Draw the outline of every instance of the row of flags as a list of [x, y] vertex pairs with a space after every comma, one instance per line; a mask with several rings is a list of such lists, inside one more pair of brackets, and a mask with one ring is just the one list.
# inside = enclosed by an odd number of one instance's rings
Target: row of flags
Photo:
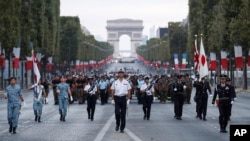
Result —
[[94, 60], [86, 61], [76, 60], [75, 63], [75, 70], [80, 70], [92, 68], [96, 67], [100, 67], [108, 63], [109, 61], [110, 63], [111, 57], [110, 55], [109, 57], [108, 57], [105, 59], [98, 61], [98, 62]]
[[[225, 51], [220, 51], [220, 55], [221, 57], [220, 62], [220, 66], [218, 64], [218, 59], [215, 52], [210, 52], [210, 58], [208, 66], [209, 70], [213, 71], [218, 69], [219, 66], [223, 70], [227, 70], [229, 66], [229, 59], [233, 59], [232, 58], [228, 58], [229, 53]], [[234, 64], [236, 69], [242, 69], [243, 67], [243, 62], [242, 47], [240, 46], [234, 46]], [[200, 57], [195, 48], [194, 51], [194, 67], [197, 72], [199, 72], [198, 65], [200, 60], [198, 58]], [[248, 66], [250, 66], [250, 51], [249, 49], [248, 58]]]

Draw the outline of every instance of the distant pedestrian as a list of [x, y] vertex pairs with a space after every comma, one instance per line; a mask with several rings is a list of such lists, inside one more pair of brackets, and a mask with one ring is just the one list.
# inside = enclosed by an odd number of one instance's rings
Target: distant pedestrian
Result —
[[19, 84], [16, 84], [16, 78], [14, 77], [12, 77], [9, 79], [10, 83], [6, 88], [6, 98], [8, 99], [7, 108], [7, 112], [8, 122], [10, 126], [9, 129], [10, 134], [12, 131], [14, 135], [15, 134], [16, 134], [17, 125], [18, 125], [19, 114], [21, 106], [21, 100], [25, 105], [24, 100], [24, 99], [21, 92], [21, 88]]

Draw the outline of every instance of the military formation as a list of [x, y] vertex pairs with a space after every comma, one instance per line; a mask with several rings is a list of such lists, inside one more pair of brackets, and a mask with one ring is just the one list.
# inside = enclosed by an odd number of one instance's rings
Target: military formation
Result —
[[[123, 133], [126, 125], [126, 112], [132, 98], [137, 98], [137, 103], [142, 106], [142, 119], [146, 120], [150, 120], [152, 103], [154, 103], [157, 98], [162, 105], [167, 102], [174, 103], [174, 118], [178, 120], [182, 120], [183, 104], [191, 104], [191, 100], [193, 99], [196, 105], [197, 118], [206, 121], [207, 112], [208, 96], [212, 96], [212, 91], [209, 82], [207, 81], [207, 77], [200, 78], [197, 73], [195, 80], [191, 78], [189, 74], [160, 75], [132, 75], [130, 76], [126, 74], [122, 68], [118, 72], [112, 75], [92, 76], [79, 75], [57, 76], [50, 82], [46, 79], [28, 88], [33, 91], [33, 107], [35, 119], [39, 124], [41, 121], [43, 104], [47, 104], [49, 103], [47, 99], [49, 92], [49, 87], [52, 87], [54, 100], [52, 104], [59, 105], [59, 120], [65, 122], [66, 120], [68, 104], [87, 104], [88, 119], [94, 121], [95, 108], [97, 101], [103, 106], [107, 104], [110, 99], [115, 108], [116, 125], [115, 130]], [[221, 75], [219, 84], [214, 88], [214, 95], [212, 100], [212, 104], [218, 103], [217, 104], [219, 111], [219, 122], [222, 133], [226, 133], [226, 127], [231, 115], [232, 105], [236, 96], [234, 88], [230, 83], [231, 79], [225, 75]], [[10, 84], [6, 89], [6, 97], [8, 100], [8, 112], [9, 132], [15, 134], [18, 122], [19, 113], [21, 105], [25, 105], [20, 86], [16, 82], [16, 78], [10, 78]], [[193, 98], [190, 96], [194, 87], [195, 91], [195, 94]]]

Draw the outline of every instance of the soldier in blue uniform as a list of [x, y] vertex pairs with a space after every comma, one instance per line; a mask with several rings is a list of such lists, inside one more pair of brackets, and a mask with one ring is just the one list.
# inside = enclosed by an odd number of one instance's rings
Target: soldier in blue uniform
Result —
[[6, 87], [6, 93], [7, 93], [6, 97], [8, 100], [7, 106], [8, 120], [9, 126], [10, 124], [9, 131], [10, 133], [13, 132], [13, 134], [16, 134], [16, 130], [18, 123], [19, 113], [21, 106], [21, 100], [24, 104], [24, 99], [21, 92], [21, 88], [19, 84], [16, 84], [16, 78], [14, 77], [12, 77], [8, 80], [10, 80], [10, 85]]
[[66, 82], [65, 84], [66, 80], [66, 79], [63, 75], [60, 79], [61, 81], [62, 82], [58, 84], [56, 90], [57, 88], [58, 97], [59, 105], [60, 121], [65, 121], [65, 118], [67, 114], [68, 99], [70, 95], [70, 99], [72, 102], [73, 98], [71, 94], [70, 87]]
[[95, 84], [94, 82], [93, 84], [93, 79], [94, 79], [93, 77], [89, 77], [88, 80], [88, 84], [84, 87], [84, 91], [87, 95], [87, 105], [88, 119], [91, 119], [92, 122], [94, 119], [94, 115], [96, 103], [97, 97], [97, 88]]
[[47, 96], [46, 95], [45, 90], [43, 85], [41, 85], [41, 81], [40, 80], [38, 84], [35, 84], [28, 88], [29, 90], [33, 89], [33, 108], [35, 117], [35, 121], [41, 122], [42, 109], [43, 105], [43, 97]]
[[233, 104], [234, 96], [232, 89], [230, 85], [226, 84], [226, 80], [227, 76], [223, 74], [221, 75], [220, 76], [220, 84], [217, 85], [215, 89], [214, 94], [212, 101], [212, 104], [214, 104], [218, 94], [219, 102], [218, 106], [219, 110], [219, 116], [220, 132], [225, 133], [227, 132], [226, 129], [228, 122], [230, 111], [230, 105]]

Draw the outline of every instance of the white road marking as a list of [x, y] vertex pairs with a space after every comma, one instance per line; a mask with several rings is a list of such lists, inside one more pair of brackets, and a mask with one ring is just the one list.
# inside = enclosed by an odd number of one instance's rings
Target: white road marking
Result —
[[98, 134], [94, 140], [95, 141], [101, 141], [106, 133], [110, 127], [112, 123], [113, 119], [114, 121], [115, 115], [113, 114], [109, 119], [105, 125]]
[[125, 132], [135, 141], [143, 141], [138, 137], [132, 132], [128, 129], [126, 127]]
[[[98, 134], [94, 140], [95, 141], [101, 141], [106, 133], [109, 129], [112, 123], [115, 119], [115, 114], [113, 114], [109, 119], [107, 122]], [[138, 137], [132, 132], [128, 129], [126, 128], [124, 131], [135, 141], [143, 141]]]

